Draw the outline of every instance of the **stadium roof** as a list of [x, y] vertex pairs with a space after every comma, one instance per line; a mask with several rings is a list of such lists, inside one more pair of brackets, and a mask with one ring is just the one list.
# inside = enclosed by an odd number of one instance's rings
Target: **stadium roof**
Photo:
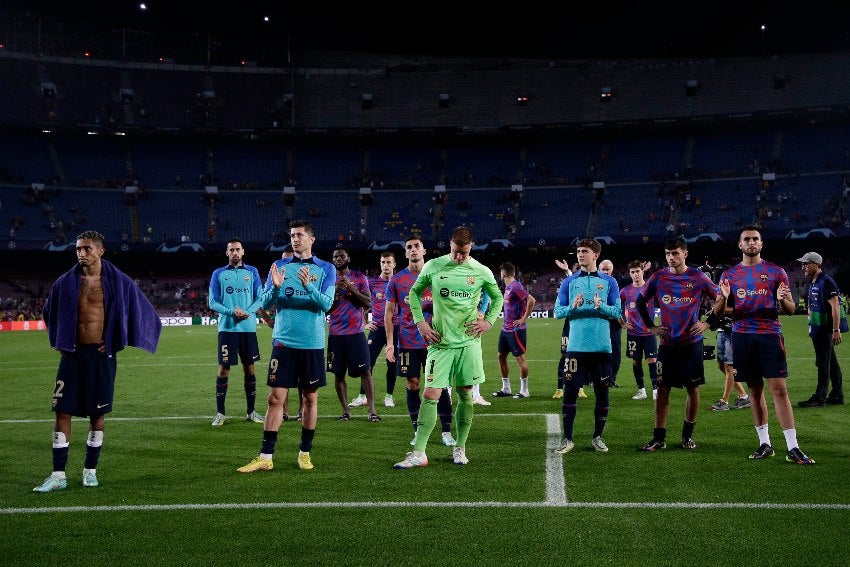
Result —
[[101, 24], [114, 28], [154, 31], [161, 37], [190, 33], [208, 34], [220, 41], [272, 41], [282, 49], [315, 49], [455, 56], [617, 58], [628, 57], [714, 57], [838, 51], [850, 51], [850, 5], [842, 2], [815, 2], [804, 5], [770, 2], [705, 2], [688, 4], [664, 2], [521, 2], [510, 5], [448, 2], [405, 3], [384, 1], [328, 3], [270, 0], [228, 3], [191, 0], [148, 0], [142, 10], [140, 0], [120, 0], [85, 2], [62, 2], [39, 0], [5, 1], [3, 13], [28, 13], [69, 23]]

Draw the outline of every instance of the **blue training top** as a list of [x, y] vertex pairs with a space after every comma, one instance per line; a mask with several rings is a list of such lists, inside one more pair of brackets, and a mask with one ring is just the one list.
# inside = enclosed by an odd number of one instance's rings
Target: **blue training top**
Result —
[[[210, 309], [218, 313], [218, 330], [230, 332], [256, 332], [256, 312], [260, 307], [260, 297], [262, 290], [261, 279], [256, 268], [246, 264], [238, 266], [232, 266], [228, 265], [217, 269], [213, 272], [210, 282], [208, 297], [208, 305]], [[248, 318], [239, 321], [234, 315], [234, 311], [237, 306], [249, 314]]]
[[[279, 288], [274, 287], [271, 276], [271, 268], [261, 297], [263, 309], [275, 306], [276, 313], [273, 331], [273, 340], [291, 348], [304, 349], [324, 349], [326, 316], [333, 303], [336, 279], [336, 267], [329, 262], [313, 257], [302, 259], [294, 257], [277, 260], [273, 263], [280, 270], [285, 269], [284, 280]], [[310, 279], [306, 287], [299, 280], [298, 273], [303, 266], [308, 266]]]
[[[618, 318], [621, 310], [618, 283], [614, 278], [603, 273], [579, 270], [561, 283], [554, 311], [555, 318], [567, 318], [570, 322], [568, 352], [612, 352], [610, 326], [609, 321]], [[584, 302], [577, 308], [573, 308], [573, 302], [580, 292]], [[601, 299], [601, 304], [598, 309], [594, 307], [594, 297], [597, 293]]]

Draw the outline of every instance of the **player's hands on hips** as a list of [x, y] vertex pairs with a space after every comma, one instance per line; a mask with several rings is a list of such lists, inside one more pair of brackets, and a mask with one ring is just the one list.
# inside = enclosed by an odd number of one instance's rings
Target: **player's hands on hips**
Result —
[[702, 333], [710, 328], [710, 326], [707, 322], [703, 321], [698, 321], [692, 325], [689, 330], [689, 335], [694, 336], [698, 335]]
[[485, 332], [489, 330], [492, 326], [488, 320], [484, 319], [477, 319], [474, 321], [472, 321], [465, 323], [467, 335], [477, 338], [481, 336]]
[[416, 324], [419, 331], [421, 337], [430, 344], [435, 344], [440, 342], [441, 336], [439, 332], [435, 331], [427, 321], [422, 321]]
[[656, 335], [662, 336], [666, 337], [670, 335], [670, 331], [668, 327], [658, 325], [650, 328], [650, 330]]

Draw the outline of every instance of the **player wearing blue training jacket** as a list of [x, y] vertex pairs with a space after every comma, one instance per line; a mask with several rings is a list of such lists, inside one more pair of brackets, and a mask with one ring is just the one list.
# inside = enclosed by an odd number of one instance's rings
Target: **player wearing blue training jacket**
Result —
[[237, 471], [245, 473], [271, 469], [279, 428], [283, 419], [283, 402], [286, 389], [296, 387], [303, 393], [302, 406], [302, 424], [298, 458], [298, 465], [303, 470], [313, 469], [310, 455], [317, 419], [317, 389], [326, 385], [324, 352], [326, 315], [333, 303], [336, 278], [335, 265], [312, 256], [312, 247], [316, 239], [313, 227], [304, 221], [295, 221], [290, 226], [290, 235], [294, 254], [292, 258], [276, 260], [272, 265], [262, 297], [262, 307], [266, 309], [274, 304], [277, 313], [273, 333], [273, 345], [267, 381], [269, 387], [268, 406], [260, 455]]
[[225, 406], [230, 368], [237, 358], [242, 362], [247, 407], [245, 420], [262, 424], [264, 417], [255, 411], [256, 383], [254, 364], [260, 357], [256, 333], [256, 312], [260, 307], [261, 281], [257, 268], [243, 263], [244, 249], [240, 239], [233, 239], [227, 242], [226, 254], [228, 258], [228, 264], [215, 270], [211, 277], [208, 296], [208, 307], [218, 314], [218, 370], [216, 378], [216, 415], [212, 423], [214, 427], [222, 426], [226, 418]]
[[597, 271], [597, 261], [601, 252], [601, 244], [593, 238], [583, 238], [577, 243], [576, 254], [580, 269], [561, 283], [554, 311], [555, 317], [569, 319], [570, 325], [564, 372], [565, 387], [562, 407], [564, 442], [557, 450], [562, 455], [574, 450], [573, 427], [577, 410], [577, 400], [580, 388], [585, 384], [593, 384], [596, 401], [594, 412], [594, 430], [591, 445], [596, 451], [607, 452], [608, 448], [602, 437], [609, 410], [609, 398], [608, 389], [611, 378], [611, 344], [610, 321], [618, 318], [620, 314], [619, 285], [613, 277]]

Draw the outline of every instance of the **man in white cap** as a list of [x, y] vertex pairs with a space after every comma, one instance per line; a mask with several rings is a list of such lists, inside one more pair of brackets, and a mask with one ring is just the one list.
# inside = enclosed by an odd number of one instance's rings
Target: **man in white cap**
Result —
[[834, 405], [844, 404], [842, 384], [842, 372], [835, 353], [835, 346], [841, 343], [842, 339], [840, 329], [840, 292], [834, 279], [822, 270], [823, 257], [815, 252], [808, 252], [798, 259], [810, 283], [807, 297], [808, 315], [808, 327], [815, 353], [815, 361], [817, 369], [817, 385], [815, 393], [807, 400], [801, 401], [797, 404], [803, 408], [811, 408], [822, 407], [827, 404]]

